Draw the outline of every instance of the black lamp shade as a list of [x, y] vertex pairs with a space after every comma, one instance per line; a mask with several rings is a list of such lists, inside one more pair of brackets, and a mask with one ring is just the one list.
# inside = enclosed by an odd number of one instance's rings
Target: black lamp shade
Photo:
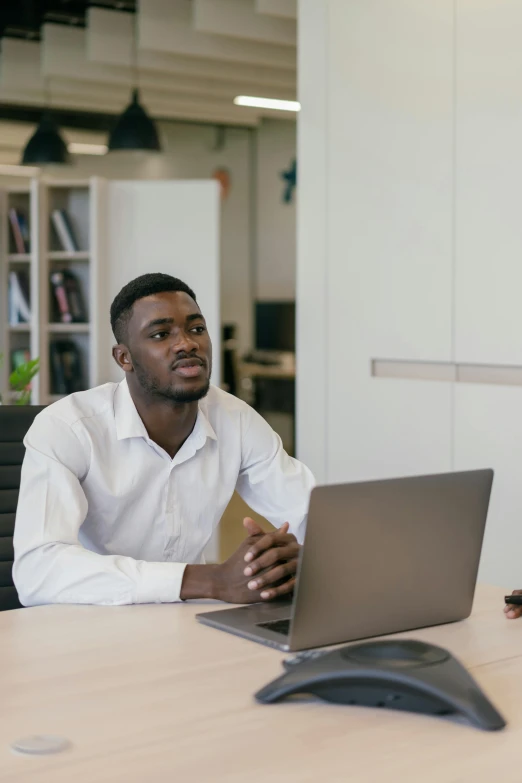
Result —
[[108, 151], [127, 150], [161, 151], [161, 147], [155, 123], [149, 116], [139, 102], [139, 94], [136, 88], [132, 94], [132, 100], [128, 107], [123, 111], [110, 135], [108, 146]]
[[66, 164], [70, 163], [70, 159], [66, 143], [64, 142], [52, 117], [47, 112], [42, 115], [41, 120], [35, 132], [28, 142], [23, 152], [22, 161], [22, 165], [61, 164]]

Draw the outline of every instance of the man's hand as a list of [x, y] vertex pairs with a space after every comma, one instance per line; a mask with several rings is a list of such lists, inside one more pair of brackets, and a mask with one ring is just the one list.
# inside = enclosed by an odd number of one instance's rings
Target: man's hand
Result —
[[[516, 619], [522, 616], [522, 606], [505, 604], [504, 611], [508, 619]], [[522, 590], [519, 589], [511, 591], [513, 595], [522, 595]]]
[[289, 594], [294, 590], [300, 547], [295, 537], [288, 533], [289, 524], [285, 522], [279, 530], [261, 535], [256, 532], [260, 529], [252, 519], [245, 518], [243, 525], [255, 539], [250, 545], [244, 557], [244, 561], [249, 564], [243, 570], [244, 576], [249, 577], [248, 588], [253, 591], [260, 591], [260, 597], [264, 600], [269, 600]]
[[185, 570], [180, 596], [184, 600], [199, 598], [212, 598], [232, 603], [251, 603], [269, 600], [289, 594], [293, 591], [300, 547], [294, 536], [288, 533], [289, 526], [287, 522], [278, 530], [267, 534], [250, 518], [245, 518], [243, 523], [249, 535], [229, 559], [220, 565], [188, 565]]

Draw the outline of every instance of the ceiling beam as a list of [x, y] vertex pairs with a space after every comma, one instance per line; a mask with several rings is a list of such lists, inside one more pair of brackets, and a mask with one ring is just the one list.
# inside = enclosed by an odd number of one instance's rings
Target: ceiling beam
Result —
[[280, 46], [199, 32], [193, 29], [191, 0], [140, 0], [138, 16], [138, 38], [139, 48], [188, 56], [221, 60], [231, 63], [257, 65], [287, 69], [296, 71], [296, 53], [294, 48], [287, 46]]
[[257, 14], [264, 14], [285, 19], [297, 19], [298, 13], [298, 0], [255, 0], [256, 10]]
[[39, 42], [20, 39], [5, 38], [1, 40], [0, 53], [0, 86], [9, 85], [15, 89], [18, 85], [23, 89], [27, 88], [42, 91], [44, 84], [41, 68], [41, 50]]
[[288, 46], [296, 48], [296, 21], [291, 19], [280, 19], [256, 13], [255, 0], [193, 0], [193, 20], [194, 28], [200, 32], [209, 33], [260, 42]]
[[[296, 73], [290, 70], [242, 63], [239, 69], [236, 63], [152, 51], [138, 48], [138, 65], [141, 75], [148, 71], [153, 73], [155, 78], [160, 73], [166, 75], [183, 75], [201, 77], [219, 81], [233, 81], [247, 85], [251, 83], [268, 88], [275, 87], [296, 94]], [[129, 68], [132, 61], [132, 30], [133, 14], [92, 7], [87, 12], [86, 51], [86, 58], [95, 62]]]

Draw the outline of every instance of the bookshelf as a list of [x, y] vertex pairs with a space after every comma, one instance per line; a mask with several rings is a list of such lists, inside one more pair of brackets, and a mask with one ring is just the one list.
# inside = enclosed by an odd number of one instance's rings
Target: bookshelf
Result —
[[[19, 187], [13, 187], [0, 192], [0, 321], [0, 353], [4, 356], [0, 370], [0, 392], [3, 402], [7, 404], [13, 400], [13, 396], [9, 389], [9, 376], [14, 366], [14, 361], [23, 361], [38, 354], [38, 306], [32, 302], [33, 291], [38, 291], [37, 241], [34, 223], [34, 203], [35, 186], [33, 182]], [[15, 317], [10, 299], [10, 282], [14, 274], [23, 284], [23, 293], [27, 304], [28, 312], [24, 312], [19, 308]], [[35, 378], [32, 385], [32, 401], [37, 401], [39, 394], [39, 381]], [[16, 234], [13, 226], [13, 219], [17, 223]], [[13, 211], [17, 216], [13, 218]]]
[[[32, 385], [31, 403], [49, 404], [69, 392], [90, 388], [98, 382], [97, 373], [96, 293], [98, 282], [97, 270], [99, 250], [98, 230], [101, 207], [99, 203], [101, 186], [99, 179], [67, 181], [41, 178], [31, 181], [30, 186], [1, 190], [0, 195], [0, 353], [5, 354], [0, 374], [0, 386], [3, 402], [12, 401], [13, 396], [9, 389], [9, 375], [13, 367], [13, 360], [24, 350], [27, 358], [40, 357], [40, 370]], [[27, 282], [30, 316], [27, 322], [15, 322], [21, 318], [13, 315], [12, 272], [19, 281]], [[13, 209], [26, 218], [29, 235], [26, 246], [22, 248], [13, 228], [11, 213]], [[75, 246], [65, 249], [63, 236], [57, 229], [53, 214], [57, 211], [66, 216], [68, 229]], [[56, 289], [51, 280], [63, 280], [67, 313], [61, 310]], [[74, 294], [77, 307], [74, 313], [71, 303]], [[70, 377], [64, 375], [64, 368], [71, 369]]]

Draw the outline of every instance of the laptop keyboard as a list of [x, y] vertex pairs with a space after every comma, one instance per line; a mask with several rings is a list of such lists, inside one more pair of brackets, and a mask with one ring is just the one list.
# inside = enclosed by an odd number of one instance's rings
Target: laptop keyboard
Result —
[[279, 620], [262, 623], [258, 623], [258, 627], [264, 628], [273, 631], [282, 635], [288, 636], [290, 631], [290, 618], [287, 619]]

